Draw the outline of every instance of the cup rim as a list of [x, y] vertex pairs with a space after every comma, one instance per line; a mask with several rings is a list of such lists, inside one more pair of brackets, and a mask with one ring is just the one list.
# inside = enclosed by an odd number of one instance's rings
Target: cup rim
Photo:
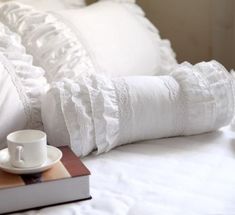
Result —
[[[22, 144], [35, 142], [42, 141], [46, 139], [46, 133], [40, 130], [26, 129], [25, 130], [21, 130], [15, 131], [7, 135], [7, 141], [10, 142]], [[34, 133], [36, 134], [34, 138], [33, 136], [32, 138], [27, 140], [27, 139], [20, 140], [19, 138], [17, 141], [17, 135], [23, 134], [27, 135], [27, 133], [30, 134]]]

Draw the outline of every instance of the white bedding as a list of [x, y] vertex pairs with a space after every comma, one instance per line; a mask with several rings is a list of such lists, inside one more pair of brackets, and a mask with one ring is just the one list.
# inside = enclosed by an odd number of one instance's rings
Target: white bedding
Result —
[[155, 140], [120, 147], [105, 154], [98, 156], [90, 156], [83, 160], [92, 173], [91, 180], [91, 192], [93, 199], [89, 201], [63, 205], [24, 213], [27, 215], [41, 214], [50, 215], [58, 214], [63, 215], [73, 215], [77, 214], [88, 215], [140, 215], [144, 214], [151, 215], [155, 214], [166, 215], [176, 214], [199, 215], [210, 214], [231, 215], [235, 213], [235, 133], [232, 132], [228, 126], [216, 132], [202, 135]]
[[[54, 214], [65, 215], [81, 214], [90, 215], [140, 215], [145, 214], [149, 215], [154, 214], [166, 215], [177, 214], [181, 215], [214, 214], [222, 214], [224, 215], [235, 214], [235, 207], [234, 203], [235, 195], [235, 151], [235, 134], [228, 127], [213, 133], [195, 136], [161, 139], [122, 146], [100, 156], [91, 155], [83, 160], [90, 170], [92, 174], [91, 179], [91, 194], [94, 198], [90, 201], [82, 202], [47, 208], [37, 211], [32, 211], [23, 213], [27, 215], [41, 214], [50, 215]], [[92, 70], [92, 66], [87, 59], [87, 54], [83, 52], [81, 55], [87, 64], [81, 66], [82, 71]], [[17, 25], [21, 31], [21, 36], [26, 35], [24, 31], [26, 25], [22, 22], [16, 22], [23, 25]], [[10, 21], [15, 22], [15, 16], [8, 16]], [[68, 70], [63, 68], [60, 77], [66, 73], [62, 73]], [[52, 66], [56, 65], [56, 61], [52, 61]], [[58, 48], [58, 53], [63, 53], [63, 48], [61, 52]], [[41, 17], [35, 16], [36, 21]], [[42, 20], [48, 16], [41, 16]], [[6, 7], [2, 12], [7, 12]], [[74, 43], [69, 44], [74, 48]], [[80, 43], [75, 44], [80, 48]], [[11, 27], [15, 31], [17, 27]], [[21, 41], [25, 44], [25, 38]], [[193, 123], [197, 120], [189, 120]], [[30, 52], [27, 47], [26, 52]], [[218, 95], [223, 95], [223, 91]], [[214, 108], [218, 107], [223, 110], [219, 105]], [[61, 65], [65, 66], [64, 61]], [[18, 10], [14, 8], [15, 13]], [[11, 22], [7, 23], [10, 26]], [[16, 19], [18, 21], [23, 19]]]
[[64, 78], [78, 78], [83, 73], [103, 73], [113, 76], [146, 75], [153, 75], [159, 73], [168, 74], [177, 65], [174, 53], [168, 40], [162, 40], [157, 29], [146, 19], [143, 12], [137, 5], [128, 3], [121, 1], [120, 4], [113, 2], [99, 2], [90, 6], [75, 10], [64, 10], [51, 13], [44, 12], [28, 6], [18, 3], [7, 3], [0, 7], [0, 21], [7, 25], [11, 30], [20, 35], [22, 42], [26, 49], [27, 53], [32, 55], [34, 59], [34, 65], [42, 67], [45, 71], [45, 76], [49, 83], [60, 80]]
[[[67, 9], [79, 7], [82, 7], [86, 5], [85, 0], [14, 0], [16, 2], [17, 2], [35, 7], [35, 8], [46, 11], [51, 10], [55, 11], [63, 9]], [[4, 3], [5, 2], [12, 1], [12, 0], [0, 0], [0, 4]]]
[[138, 141], [177, 136], [199, 134], [216, 130], [231, 123], [234, 113], [234, 80], [224, 67], [214, 60], [210, 62], [202, 62], [195, 65], [184, 63], [176, 67], [169, 76], [131, 76], [111, 79], [105, 76], [95, 74], [87, 76], [80, 75], [79, 80], [65, 80], [52, 85], [49, 91], [43, 96], [41, 109], [43, 125], [49, 141], [52, 146], [60, 146], [69, 144], [77, 156], [85, 156], [97, 149], [98, 154], [106, 152], [118, 146]]

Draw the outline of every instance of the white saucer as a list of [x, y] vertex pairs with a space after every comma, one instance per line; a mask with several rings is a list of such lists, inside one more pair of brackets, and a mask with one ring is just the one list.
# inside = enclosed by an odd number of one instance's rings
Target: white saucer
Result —
[[47, 155], [48, 157], [46, 162], [42, 165], [38, 167], [30, 168], [17, 168], [11, 165], [10, 160], [9, 151], [8, 153], [8, 148], [6, 148], [2, 150], [0, 150], [0, 169], [1, 169], [7, 172], [15, 174], [32, 174], [42, 172], [49, 169], [58, 162], [59, 162], [62, 157], [62, 153], [58, 148], [51, 146], [47, 146]]

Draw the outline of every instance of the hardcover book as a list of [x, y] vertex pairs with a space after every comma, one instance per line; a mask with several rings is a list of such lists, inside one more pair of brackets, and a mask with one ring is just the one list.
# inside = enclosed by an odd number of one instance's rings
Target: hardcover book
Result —
[[0, 213], [3, 214], [18, 211], [25, 210], [70, 202], [90, 199], [89, 182], [89, 178], [90, 172], [76, 155], [71, 151], [69, 147], [59, 147], [63, 154], [62, 159], [50, 169], [44, 172], [30, 175], [16, 175], [4, 172], [5, 171], [0, 170]]

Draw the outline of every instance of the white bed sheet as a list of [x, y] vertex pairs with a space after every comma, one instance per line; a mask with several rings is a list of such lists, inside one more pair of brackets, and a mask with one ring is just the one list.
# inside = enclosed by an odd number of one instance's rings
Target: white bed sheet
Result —
[[140, 215], [145, 214], [150, 215], [154, 214], [167, 215], [175, 214], [184, 215], [212, 214], [229, 215], [235, 214], [235, 133], [227, 127], [216, 132], [195, 136], [163, 139], [138, 143], [120, 147], [105, 154], [98, 156], [90, 156], [84, 159], [85, 163], [92, 172], [91, 181], [91, 192], [93, 199], [90, 201], [68, 204], [43, 209], [40, 211], [34, 211], [26, 212], [27, 215], [41, 214], [50, 215], [58, 214], [63, 215], [81, 214], [90, 215]]

